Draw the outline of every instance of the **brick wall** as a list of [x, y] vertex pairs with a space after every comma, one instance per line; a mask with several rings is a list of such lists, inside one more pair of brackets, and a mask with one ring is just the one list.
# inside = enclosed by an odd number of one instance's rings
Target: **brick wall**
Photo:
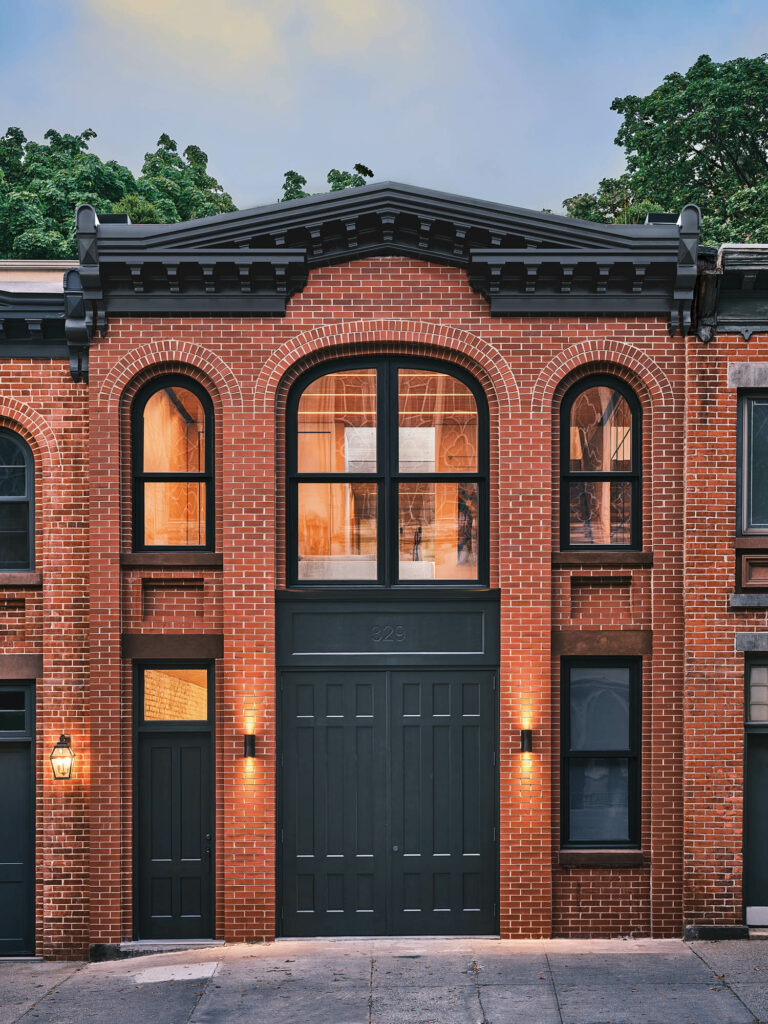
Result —
[[[121, 655], [120, 633], [224, 633], [224, 656], [216, 665], [217, 934], [229, 940], [267, 939], [275, 934], [275, 732], [274, 589], [284, 585], [284, 407], [289, 385], [303, 370], [319, 361], [344, 355], [394, 352], [452, 360], [475, 374], [489, 396], [491, 448], [491, 585], [501, 589], [500, 743], [500, 924], [504, 937], [597, 934], [679, 935], [682, 921], [682, 599], [682, 455], [685, 348], [660, 319], [594, 318], [490, 318], [486, 301], [471, 290], [464, 271], [389, 256], [311, 271], [306, 288], [289, 302], [286, 318], [112, 319], [107, 337], [92, 346], [90, 386], [73, 386], [63, 364], [45, 364], [59, 403], [50, 413], [50, 431], [68, 451], [55, 500], [75, 510], [53, 523], [39, 550], [56, 568], [42, 588], [49, 685], [73, 706], [67, 723], [78, 753], [75, 784], [57, 789], [50, 813], [57, 829], [47, 842], [60, 869], [58, 917], [45, 919], [40, 946], [48, 954], [79, 955], [90, 942], [115, 942], [132, 937], [132, 671]], [[653, 656], [645, 661], [643, 681], [643, 849], [648, 863], [640, 868], [559, 867], [558, 738], [559, 665], [551, 656], [551, 629], [653, 629]], [[129, 402], [143, 382], [164, 371], [188, 373], [208, 389], [214, 402], [216, 430], [217, 548], [224, 555], [223, 569], [120, 567], [120, 553], [130, 551]], [[653, 567], [551, 565], [557, 542], [557, 403], [567, 383], [588, 371], [618, 373], [638, 390], [644, 417], [644, 547], [654, 555]], [[41, 363], [32, 370], [7, 366], [9, 394], [38, 394]], [[253, 723], [261, 756], [252, 764], [242, 759], [242, 733]], [[534, 731], [534, 753], [521, 758], [518, 731], [528, 719]], [[62, 727], [61, 714], [46, 717], [45, 753]], [[85, 427], [90, 420], [89, 465], [84, 464]], [[89, 807], [85, 787], [89, 781], [97, 798]], [[83, 629], [90, 601], [90, 640]]]

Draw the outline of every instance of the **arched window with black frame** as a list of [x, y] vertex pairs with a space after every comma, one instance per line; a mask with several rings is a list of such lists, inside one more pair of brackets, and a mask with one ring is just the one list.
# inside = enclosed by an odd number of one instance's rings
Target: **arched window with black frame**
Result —
[[562, 549], [639, 549], [641, 544], [641, 409], [636, 394], [622, 380], [606, 375], [585, 378], [569, 389], [562, 401], [560, 446], [561, 480], [560, 504]]
[[19, 435], [8, 429], [0, 428], [0, 572], [28, 571], [34, 568], [34, 460], [29, 446]]
[[214, 549], [213, 407], [209, 394], [196, 382], [181, 374], [154, 379], [141, 390], [134, 401], [132, 409], [133, 527], [134, 550]]
[[325, 364], [302, 377], [292, 389], [288, 403], [288, 583], [304, 585], [488, 585], [488, 414], [484, 393], [475, 379], [450, 363], [391, 358]]

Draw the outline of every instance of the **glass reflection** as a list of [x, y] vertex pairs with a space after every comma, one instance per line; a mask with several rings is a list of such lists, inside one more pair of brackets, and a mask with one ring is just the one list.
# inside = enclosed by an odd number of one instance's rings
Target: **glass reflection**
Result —
[[569, 785], [570, 807], [569, 836], [571, 841], [595, 842], [625, 842], [629, 840], [629, 767], [627, 759], [582, 758], [570, 761]]
[[312, 382], [301, 395], [298, 408], [297, 468], [300, 473], [348, 472], [353, 473], [376, 472], [376, 370], [371, 368], [345, 371], [328, 374]]
[[30, 560], [29, 512], [28, 501], [19, 502], [0, 502], [0, 564], [3, 570], [18, 570], [28, 568]]
[[622, 666], [578, 668], [574, 666], [570, 672], [570, 746], [572, 750], [627, 750], [630, 745], [629, 726], [630, 676], [629, 667]]
[[144, 721], [180, 721], [184, 720], [205, 721], [208, 717], [208, 698], [207, 694], [208, 674], [206, 669], [157, 668], [144, 670]]
[[202, 482], [173, 480], [169, 481], [145, 481], [144, 486], [144, 510], [145, 544], [159, 546], [204, 546], [206, 538], [206, 484]]
[[610, 387], [596, 386], [587, 389], [576, 397], [571, 407], [570, 418], [570, 467], [572, 471], [632, 471], [632, 419], [630, 407], [624, 396]]
[[377, 561], [377, 484], [368, 482], [352, 483], [313, 482], [298, 484], [298, 577], [302, 580], [375, 580], [378, 574]]
[[398, 489], [399, 575], [400, 580], [463, 579], [476, 580], [478, 575], [478, 484], [470, 482], [433, 482], [400, 483]]
[[21, 447], [13, 438], [6, 434], [0, 434], [0, 497], [24, 497], [27, 492], [27, 474], [26, 461]]
[[747, 408], [748, 462], [746, 488], [747, 506], [746, 529], [763, 530], [768, 528], [768, 473], [764, 472], [768, 457], [768, 402], [762, 399], [748, 399]]
[[478, 468], [478, 419], [475, 398], [468, 386], [449, 374], [425, 370], [404, 368], [398, 371], [398, 414], [399, 472], [405, 473], [450, 472], [476, 472]]
[[203, 406], [198, 396], [183, 387], [165, 387], [154, 393], [145, 404], [143, 415], [143, 468], [144, 472], [205, 472], [205, 418]]
[[630, 481], [618, 481], [572, 480], [569, 485], [570, 532], [569, 541], [575, 545], [629, 545], [631, 541], [632, 509], [632, 487]]

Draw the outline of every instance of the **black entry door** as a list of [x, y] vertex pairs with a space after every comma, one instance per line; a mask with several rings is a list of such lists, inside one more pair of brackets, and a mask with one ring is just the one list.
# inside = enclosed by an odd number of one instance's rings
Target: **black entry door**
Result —
[[756, 926], [768, 926], [768, 838], [768, 733], [748, 733], [747, 739], [746, 790], [745, 813], [745, 859], [744, 896], [746, 908], [746, 924]]
[[154, 731], [140, 734], [138, 742], [137, 827], [137, 877], [138, 915], [137, 937], [143, 939], [191, 939], [213, 937], [211, 892], [213, 873], [211, 794], [211, 732]]
[[492, 672], [467, 669], [439, 670], [286, 672], [282, 678], [282, 922], [284, 935], [488, 934], [496, 931], [495, 766], [495, 678]]
[[0, 943], [0, 955], [30, 955], [34, 953], [34, 851], [33, 840], [32, 745], [30, 741], [14, 742], [0, 742], [0, 824]]

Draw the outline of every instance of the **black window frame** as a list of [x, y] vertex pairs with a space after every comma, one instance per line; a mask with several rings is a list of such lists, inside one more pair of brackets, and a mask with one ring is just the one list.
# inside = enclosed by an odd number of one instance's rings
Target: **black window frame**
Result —
[[25, 565], [11, 567], [0, 562], [0, 572], [29, 572], [34, 570], [36, 553], [35, 552], [35, 468], [34, 457], [28, 442], [17, 432], [8, 428], [0, 427], [0, 435], [10, 438], [17, 446], [24, 458], [25, 464], [25, 494], [21, 496], [0, 496], [0, 504], [27, 504], [28, 559]]
[[768, 525], [758, 528], [749, 525], [747, 521], [750, 510], [747, 494], [750, 478], [748, 466], [750, 451], [750, 433], [747, 427], [747, 419], [750, 403], [758, 398], [768, 404], [768, 389], [748, 389], [738, 391], [737, 411], [737, 503], [736, 536], [768, 536]]
[[[560, 784], [561, 800], [560, 847], [566, 849], [639, 849], [641, 845], [642, 801], [642, 657], [570, 656], [561, 658], [560, 721]], [[629, 745], [628, 749], [594, 750], [570, 750], [570, 674], [572, 668], [624, 667], [629, 669], [630, 698]], [[628, 837], [627, 841], [605, 840], [570, 840], [570, 763], [574, 760], [585, 760], [595, 758], [628, 760]]]
[[[609, 374], [599, 374], [582, 378], [567, 390], [560, 405], [560, 550], [601, 551], [619, 551], [642, 550], [642, 407], [636, 392], [622, 380]], [[591, 387], [609, 387], [623, 396], [629, 405], [632, 427], [632, 471], [583, 471], [570, 469], [570, 429], [571, 411], [576, 398]], [[573, 481], [597, 481], [631, 482], [631, 499], [630, 544], [573, 544], [570, 539], [570, 485]]]
[[[170, 374], [153, 379], [140, 390], [133, 400], [131, 412], [132, 510], [133, 519], [132, 528], [133, 550], [137, 552], [154, 551], [213, 551], [215, 547], [215, 495], [214, 434], [215, 421], [213, 404], [209, 393], [200, 383], [183, 374]], [[159, 391], [171, 387], [185, 388], [200, 399], [203, 408], [205, 427], [205, 471], [201, 473], [143, 472], [144, 410], [149, 399]], [[206, 514], [205, 543], [201, 545], [155, 545], [145, 543], [144, 492], [144, 483], [151, 482], [177, 481], [206, 483]]]
[[[489, 416], [486, 396], [479, 382], [469, 373], [447, 361], [390, 356], [376, 356], [369, 359], [362, 358], [335, 360], [322, 363], [300, 377], [292, 387], [288, 397], [286, 416], [286, 522], [287, 586], [316, 589], [336, 588], [437, 589], [487, 589], [489, 582]], [[398, 575], [399, 555], [398, 532], [398, 485], [402, 482], [470, 482], [478, 484], [478, 550], [476, 579], [400, 580]], [[377, 578], [373, 580], [305, 580], [298, 577], [298, 482], [321, 482], [342, 483], [375, 482], [378, 487], [377, 523]], [[398, 405], [397, 370], [410, 368], [428, 370], [452, 376], [468, 387], [475, 399], [478, 431], [478, 463], [476, 473], [400, 473], [398, 461]], [[349, 369], [376, 369], [377, 395], [377, 473], [298, 473], [298, 409], [301, 396], [309, 385], [323, 376]]]

